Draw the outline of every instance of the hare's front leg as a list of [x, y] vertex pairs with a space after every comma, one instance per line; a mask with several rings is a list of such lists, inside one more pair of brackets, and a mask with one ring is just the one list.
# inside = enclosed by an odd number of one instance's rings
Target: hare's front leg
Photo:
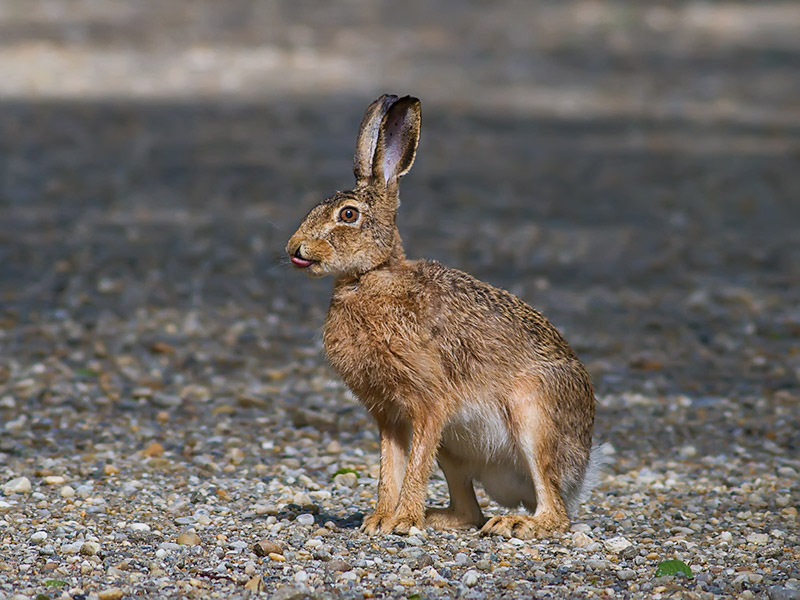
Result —
[[374, 512], [363, 519], [361, 530], [371, 535], [384, 531], [389, 519], [395, 515], [396, 510], [404, 477], [408, 455], [408, 431], [406, 427], [395, 424], [390, 424], [384, 419], [378, 418], [381, 445], [380, 460], [380, 471], [378, 489], [378, 501]]
[[384, 533], [407, 534], [412, 526], [420, 528], [424, 528], [427, 484], [442, 434], [444, 419], [438, 415], [429, 413], [417, 416], [412, 423], [412, 440], [405, 473], [395, 514], [380, 527]]

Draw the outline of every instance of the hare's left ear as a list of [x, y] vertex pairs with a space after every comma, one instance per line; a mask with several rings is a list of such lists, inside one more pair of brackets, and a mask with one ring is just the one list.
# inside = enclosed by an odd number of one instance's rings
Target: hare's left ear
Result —
[[375, 183], [379, 182], [385, 186], [397, 181], [408, 172], [413, 164], [419, 139], [421, 123], [421, 114], [420, 101], [416, 98], [409, 96], [405, 96], [392, 104], [384, 116], [380, 127], [372, 165], [372, 176]]
[[371, 179], [373, 172], [373, 163], [380, 130], [383, 119], [389, 109], [399, 98], [395, 95], [384, 94], [371, 103], [364, 113], [359, 129], [354, 158], [354, 174], [358, 183], [365, 183]]

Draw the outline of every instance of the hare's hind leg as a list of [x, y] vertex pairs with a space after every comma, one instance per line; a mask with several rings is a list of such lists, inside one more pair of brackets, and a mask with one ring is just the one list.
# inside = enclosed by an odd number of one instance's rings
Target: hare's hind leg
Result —
[[480, 531], [484, 534], [525, 539], [546, 537], [556, 532], [566, 531], [570, 525], [565, 505], [561, 495], [561, 485], [564, 468], [563, 458], [559, 451], [559, 445], [573, 443], [571, 439], [564, 439], [565, 431], [553, 422], [551, 415], [534, 397], [529, 397], [515, 405], [513, 414], [517, 415], [515, 436], [519, 454], [519, 468], [526, 470], [519, 476], [528, 475], [535, 488], [535, 505], [525, 507], [533, 511], [533, 515], [523, 515], [517, 514], [497, 516], [489, 520]]
[[473, 527], [481, 527], [485, 521], [475, 495], [472, 479], [472, 474], [463, 460], [453, 456], [445, 448], [440, 448], [438, 456], [438, 462], [445, 476], [448, 485], [450, 500], [449, 506], [444, 509], [427, 507], [425, 524], [441, 530], [456, 529], [463, 529]]

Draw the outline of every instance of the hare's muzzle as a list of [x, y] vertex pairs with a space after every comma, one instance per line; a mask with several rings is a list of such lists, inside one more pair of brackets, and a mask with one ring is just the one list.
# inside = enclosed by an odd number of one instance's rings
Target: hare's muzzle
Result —
[[297, 248], [294, 253], [290, 254], [290, 259], [293, 265], [298, 268], [303, 269], [307, 268], [314, 264], [317, 261], [309, 259], [303, 257], [301, 253], [301, 248]]

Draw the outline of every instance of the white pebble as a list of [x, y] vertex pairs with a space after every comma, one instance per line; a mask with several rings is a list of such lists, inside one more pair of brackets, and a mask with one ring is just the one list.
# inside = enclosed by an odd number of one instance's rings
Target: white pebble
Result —
[[59, 493], [61, 497], [66, 498], [71, 498], [75, 496], [75, 489], [69, 485], [65, 485], [60, 489]]
[[128, 524], [128, 528], [134, 531], [150, 532], [150, 526], [145, 523], [137, 522], [135, 523]]
[[38, 531], [30, 536], [30, 541], [36, 544], [41, 544], [46, 540], [48, 536], [47, 532], [43, 531]]
[[729, 542], [732, 541], [732, 535], [729, 531], [725, 531], [720, 534], [720, 539], [725, 542]]
[[472, 587], [476, 585], [479, 579], [479, 574], [477, 570], [471, 569], [465, 573], [461, 580], [464, 585], [468, 587]]
[[632, 543], [623, 536], [618, 536], [604, 541], [603, 544], [608, 551], [615, 553], [619, 553], [632, 545]]
[[308, 540], [307, 540], [304, 546], [309, 549], [314, 549], [318, 548], [323, 545], [323, 541], [321, 539], [317, 538], [312, 538]]
[[65, 554], [78, 554], [84, 542], [79, 541], [75, 542], [66, 544], [61, 544], [60, 551]]
[[96, 555], [100, 551], [101, 547], [99, 543], [92, 541], [86, 541], [81, 545], [80, 549], [80, 553], [84, 555]]
[[157, 558], [162, 559], [166, 557], [168, 553], [164, 548], [159, 548], [155, 553], [155, 554]]
[[309, 577], [307, 572], [303, 570], [300, 570], [294, 574], [294, 580], [299, 583], [304, 583], [308, 581]]
[[468, 556], [464, 553], [460, 552], [456, 554], [455, 559], [455, 563], [458, 565], [464, 565], [468, 563], [469, 561]]
[[308, 513], [304, 513], [299, 515], [296, 519], [298, 524], [308, 526], [313, 525], [314, 521], [314, 516]]
[[759, 533], [751, 533], [746, 537], [747, 542], [759, 545], [765, 544], [769, 542], [769, 537], [767, 534]]
[[31, 490], [31, 481], [26, 477], [23, 476], [12, 479], [3, 485], [2, 488], [3, 492], [7, 495], [17, 493], [29, 493]]
[[356, 474], [348, 472], [349, 473], [340, 473], [334, 477], [334, 484], [338, 487], [342, 487], [353, 488], [358, 485], [358, 478]]
[[411, 526], [408, 533], [409, 536], [417, 536], [424, 537], [426, 536], [425, 532], [421, 530], [414, 526]]

